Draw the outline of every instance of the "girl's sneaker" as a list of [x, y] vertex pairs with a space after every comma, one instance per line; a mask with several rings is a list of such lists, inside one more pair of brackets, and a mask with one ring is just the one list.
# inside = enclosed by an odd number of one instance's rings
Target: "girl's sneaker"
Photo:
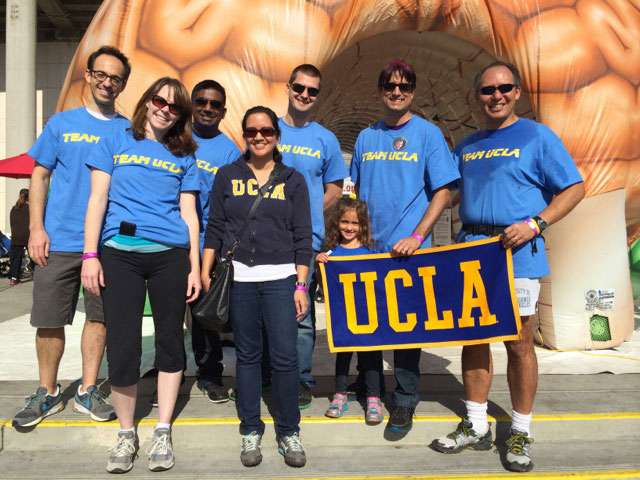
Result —
[[379, 397], [369, 396], [371, 397], [367, 397], [367, 406], [365, 416], [365, 422], [370, 425], [376, 425], [382, 422], [384, 418], [382, 411], [382, 406], [381, 401]]
[[339, 418], [343, 416], [346, 411], [348, 411], [348, 398], [346, 394], [340, 393], [335, 393], [333, 399], [325, 413], [325, 416], [332, 418]]

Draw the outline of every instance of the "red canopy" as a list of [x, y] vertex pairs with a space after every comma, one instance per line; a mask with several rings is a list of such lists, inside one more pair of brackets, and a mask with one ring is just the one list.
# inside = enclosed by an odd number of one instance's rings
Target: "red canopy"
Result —
[[25, 153], [2, 160], [0, 160], [0, 176], [15, 178], [29, 178], [35, 165], [35, 160]]

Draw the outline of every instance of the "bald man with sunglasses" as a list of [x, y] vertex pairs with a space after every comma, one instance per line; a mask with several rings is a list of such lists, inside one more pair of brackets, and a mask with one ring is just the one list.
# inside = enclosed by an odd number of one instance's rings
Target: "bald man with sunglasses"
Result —
[[[505, 342], [508, 358], [507, 375], [512, 401], [512, 423], [504, 463], [508, 470], [524, 473], [533, 469], [530, 451], [532, 440], [530, 429], [538, 376], [537, 363], [533, 340], [535, 323], [532, 316], [536, 311], [540, 287], [539, 278], [549, 274], [542, 233], [547, 226], [560, 220], [572, 210], [584, 196], [583, 180], [573, 160], [558, 137], [548, 127], [528, 119], [520, 118], [515, 114], [515, 106], [521, 94], [520, 74], [514, 66], [503, 62], [495, 62], [486, 67], [476, 76], [474, 89], [487, 128], [468, 136], [454, 149], [461, 175], [460, 188], [461, 196], [460, 215], [463, 225], [458, 240], [465, 242], [500, 235], [504, 248], [512, 249], [516, 292], [522, 324], [521, 340]], [[489, 344], [463, 347], [462, 366], [467, 413], [455, 431], [432, 442], [432, 448], [443, 453], [458, 453], [465, 449], [488, 450], [492, 449], [492, 435], [487, 419], [487, 401], [493, 374]]]

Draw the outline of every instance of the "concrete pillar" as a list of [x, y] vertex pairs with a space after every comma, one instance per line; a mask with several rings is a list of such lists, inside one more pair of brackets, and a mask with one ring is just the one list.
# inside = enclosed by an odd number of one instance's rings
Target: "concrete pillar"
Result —
[[[13, 156], [27, 151], [35, 140], [36, 120], [36, 41], [37, 15], [36, 0], [6, 0], [6, 68], [6, 157]], [[4, 179], [5, 187], [0, 204], [4, 203], [4, 207], [0, 213], [0, 226], [3, 226], [3, 231], [9, 231], [9, 211], [17, 198], [19, 189], [25, 187], [26, 181]]]

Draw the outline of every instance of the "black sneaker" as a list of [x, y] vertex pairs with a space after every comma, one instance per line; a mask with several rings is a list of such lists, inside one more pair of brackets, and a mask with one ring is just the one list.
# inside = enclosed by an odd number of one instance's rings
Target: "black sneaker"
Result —
[[229, 401], [230, 399], [228, 392], [223, 385], [213, 382], [206, 382], [208, 383], [199, 384], [198, 386], [201, 391], [207, 396], [210, 402], [217, 404], [225, 403]]
[[397, 406], [392, 409], [388, 424], [389, 428], [394, 431], [408, 431], [412, 428], [412, 424], [415, 408], [411, 407], [401, 406]]
[[301, 383], [299, 389], [299, 409], [304, 409], [308, 408], [311, 404], [313, 399], [313, 395], [311, 389], [307, 384]]

